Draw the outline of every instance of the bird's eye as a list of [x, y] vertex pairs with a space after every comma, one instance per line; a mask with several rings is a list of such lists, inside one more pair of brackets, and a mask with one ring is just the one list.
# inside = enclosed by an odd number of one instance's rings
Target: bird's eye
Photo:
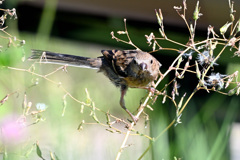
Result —
[[133, 63], [136, 64], [137, 63], [135, 59], [133, 59]]
[[153, 60], [151, 60], [150, 62], [152, 65], [153, 61]]

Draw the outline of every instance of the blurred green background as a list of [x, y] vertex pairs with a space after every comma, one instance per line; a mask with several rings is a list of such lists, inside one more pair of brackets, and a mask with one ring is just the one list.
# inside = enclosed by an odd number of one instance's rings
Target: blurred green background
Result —
[[[124, 134], [106, 132], [107, 127], [96, 124], [83, 125], [83, 130], [79, 131], [77, 129], [82, 120], [91, 123], [95, 122], [90, 115], [91, 110], [86, 106], [81, 114], [81, 105], [66, 95], [67, 106], [63, 117], [63, 98], [66, 93], [58, 85], [24, 71], [6, 68], [6, 66], [24, 69], [28, 69], [33, 63], [21, 59], [30, 56], [31, 48], [91, 57], [100, 56], [102, 49], [133, 49], [132, 47], [111, 39], [110, 31], [124, 30], [123, 18], [127, 18], [128, 30], [133, 42], [143, 50], [150, 51], [151, 49], [146, 42], [144, 35], [148, 35], [153, 32], [160, 37], [154, 9], [162, 7], [163, 11], [166, 32], [168, 37], [185, 44], [188, 40], [188, 33], [182, 22], [173, 9], [173, 5], [180, 5], [182, 1], [166, 2], [153, 1], [140, 3], [123, 1], [115, 5], [105, 0], [100, 3], [96, 1], [89, 5], [87, 1], [16, 1], [10, 0], [3, 3], [2, 8], [17, 8], [18, 20], [7, 19], [8, 32], [27, 42], [23, 47], [7, 49], [4, 45], [0, 54], [1, 73], [0, 82], [0, 99], [10, 93], [17, 92], [9, 97], [7, 101], [0, 107], [0, 121], [2, 128], [19, 119], [23, 111], [24, 94], [28, 102], [32, 102], [31, 112], [35, 110], [38, 103], [43, 103], [48, 107], [41, 115], [43, 120], [33, 125], [35, 119], [27, 115], [19, 134], [12, 134], [7, 139], [3, 128], [1, 133], [1, 156], [12, 160], [19, 159], [40, 159], [36, 152], [36, 149], [32, 147], [37, 141], [42, 151], [42, 156], [46, 159], [50, 159], [50, 152], [54, 153], [60, 159], [114, 159], [124, 138]], [[239, 145], [232, 142], [238, 142], [240, 135], [233, 132], [232, 127], [237, 127], [239, 119], [239, 97], [229, 97], [214, 93], [207, 93], [203, 91], [196, 94], [182, 114], [182, 124], [171, 128], [154, 143], [152, 148], [143, 159], [174, 159], [174, 157], [190, 160], [225, 160], [238, 158], [234, 151]], [[61, 70], [48, 77], [55, 82], [60, 83], [72, 95], [79, 100], [85, 102], [87, 98], [84, 88], [87, 88], [97, 108], [110, 113], [125, 120], [129, 117], [119, 105], [120, 90], [114, 87], [107, 78], [93, 70], [67, 67], [67, 73]], [[135, 129], [152, 137], [156, 137], [175, 117], [176, 111], [171, 101], [167, 100], [165, 104], [161, 104], [162, 98], [160, 96], [153, 107], [154, 111], [145, 110], [150, 116], [150, 121], [145, 129], [144, 124], [144, 119], [142, 116]], [[228, 14], [228, 2], [220, 3], [219, 7], [223, 9], [223, 17], [214, 19], [213, 11], [209, 11], [209, 6], [216, 7], [212, 1], [208, 1], [209, 5], [202, 4], [203, 18], [200, 19], [197, 37], [200, 41], [206, 37], [208, 31], [206, 26], [210, 24], [219, 27], [230, 19], [222, 18]], [[149, 140], [142, 136], [131, 136], [127, 144], [129, 145], [123, 152], [121, 159], [137, 159], [145, 150], [149, 144]], [[229, 53], [219, 60], [220, 65], [215, 68], [217, 72], [224, 74], [239, 70], [239, 59], [231, 58], [233, 53]], [[135, 89], [129, 89], [126, 98], [126, 105], [132, 112], [136, 111], [142, 98], [147, 94], [145, 90]], [[166, 51], [152, 54], [163, 64], [161, 71], [166, 71], [177, 53]], [[188, 75], [181, 81], [180, 95], [186, 92], [190, 94], [193, 90], [196, 83], [195, 75]], [[60, 66], [45, 64], [35, 64], [35, 72], [44, 75], [56, 70]], [[189, 2], [188, 8], [190, 17], [195, 6], [194, 2]], [[160, 86], [161, 88], [173, 78], [173, 74], [168, 76]], [[101, 122], [105, 122], [105, 115], [100, 112], [96, 112]], [[125, 132], [128, 131], [122, 123], [115, 126]], [[162, 41], [161, 46], [166, 47], [178, 47]], [[5, 44], [7, 39], [1, 39], [1, 44]]]

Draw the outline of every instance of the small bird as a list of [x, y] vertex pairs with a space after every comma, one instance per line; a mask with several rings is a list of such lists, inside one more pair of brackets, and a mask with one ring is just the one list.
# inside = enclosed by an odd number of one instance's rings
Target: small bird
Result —
[[41, 63], [59, 64], [84, 68], [98, 69], [99, 71], [104, 73], [116, 87], [120, 87], [121, 95], [120, 100], [120, 104], [123, 109], [130, 115], [135, 125], [139, 118], [136, 117], [126, 108], [124, 98], [128, 88], [139, 88], [146, 89], [152, 92], [152, 86], [160, 73], [159, 68], [161, 67], [161, 63], [149, 53], [137, 50], [102, 50], [102, 56], [96, 58], [92, 58], [72, 55], [56, 53], [47, 51], [37, 50], [32, 50], [32, 55], [27, 59], [32, 60], [40, 60]]

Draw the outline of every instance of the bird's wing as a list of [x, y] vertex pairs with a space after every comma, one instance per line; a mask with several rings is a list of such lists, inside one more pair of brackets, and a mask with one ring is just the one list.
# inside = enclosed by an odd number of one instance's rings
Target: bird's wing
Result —
[[101, 51], [104, 57], [112, 66], [115, 72], [121, 76], [125, 77], [127, 76], [126, 69], [127, 67], [132, 61], [136, 56], [138, 52], [135, 50], [103, 50]]

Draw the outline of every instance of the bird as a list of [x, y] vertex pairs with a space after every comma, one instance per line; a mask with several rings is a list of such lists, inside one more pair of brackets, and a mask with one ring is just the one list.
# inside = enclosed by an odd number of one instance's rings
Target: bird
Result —
[[115, 86], [120, 88], [121, 95], [120, 96], [120, 105], [129, 115], [132, 119], [135, 125], [139, 119], [131, 113], [126, 107], [124, 97], [129, 87], [130, 88], [139, 88], [146, 89], [152, 92], [153, 90], [154, 82], [160, 74], [160, 68], [162, 65], [158, 60], [149, 53], [139, 50], [101, 50], [102, 56], [95, 58], [85, 57], [67, 54], [57, 53], [49, 51], [38, 50], [32, 49], [32, 55], [27, 60], [39, 60], [40, 63], [47, 63], [64, 65], [85, 68], [98, 69], [98, 72], [102, 72]]

